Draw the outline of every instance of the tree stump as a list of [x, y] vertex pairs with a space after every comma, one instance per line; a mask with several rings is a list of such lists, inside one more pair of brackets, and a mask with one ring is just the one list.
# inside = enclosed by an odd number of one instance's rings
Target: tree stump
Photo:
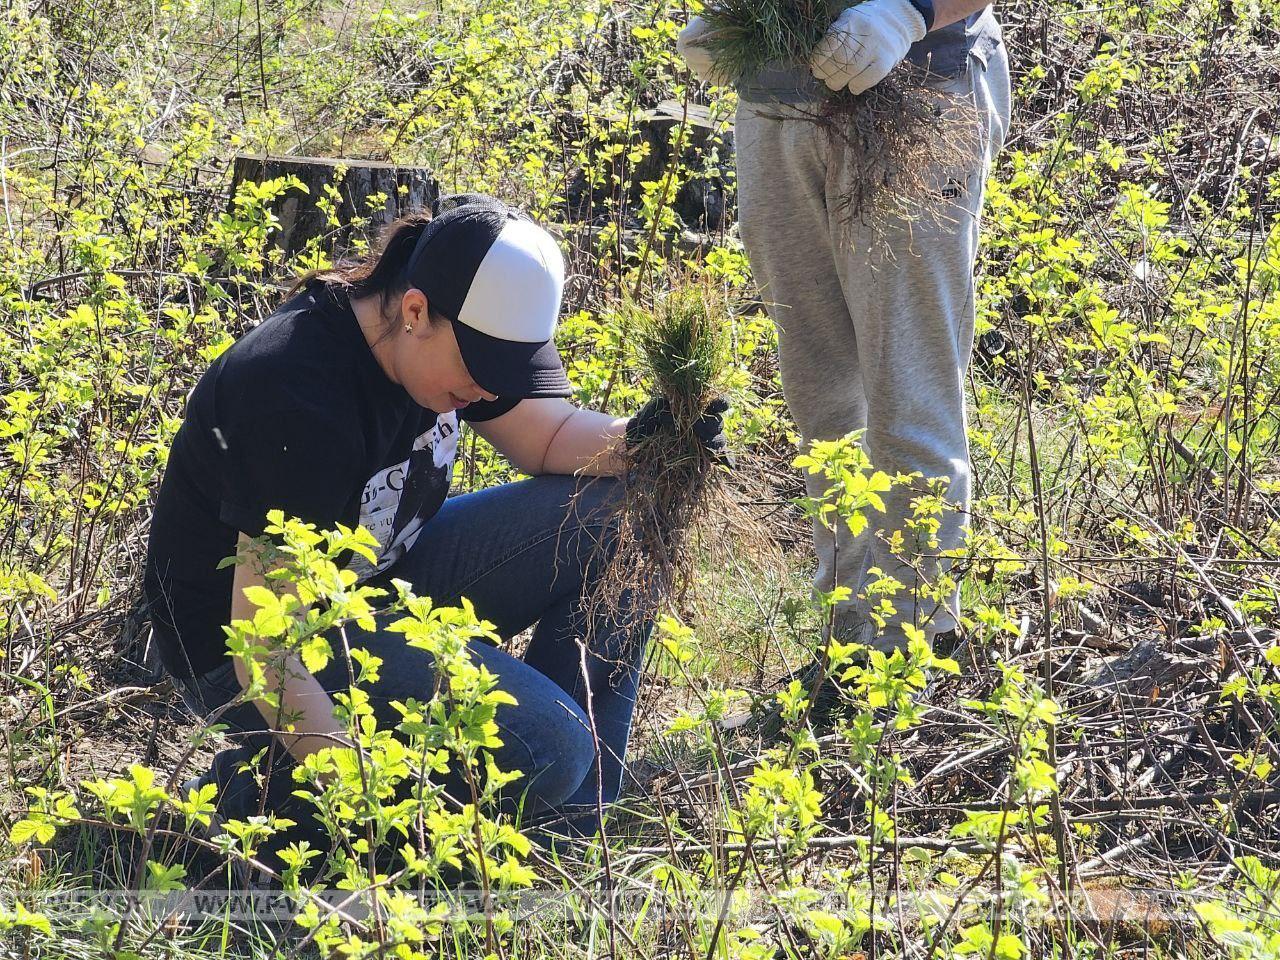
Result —
[[[237, 156], [233, 164], [232, 198], [242, 182], [260, 183], [283, 176], [295, 176], [306, 186], [308, 193], [290, 189], [273, 203], [273, 211], [281, 223], [272, 240], [288, 257], [298, 254], [312, 239], [321, 238], [320, 248], [333, 258], [349, 255], [359, 239], [372, 243], [385, 225], [405, 214], [429, 208], [439, 196], [439, 184], [427, 170], [374, 161], [305, 157]], [[340, 225], [335, 227], [320, 202], [327, 199], [333, 202]]]
[[[625, 202], [630, 213], [640, 210], [646, 183], [661, 183], [672, 161], [673, 139], [682, 120], [686, 121], [679, 161], [696, 170], [702, 170], [707, 153], [714, 147], [719, 151], [713, 166], [719, 175], [711, 178], [691, 177], [667, 198], [667, 202], [691, 230], [713, 233], [729, 227], [734, 217], [728, 186], [732, 180], [734, 165], [733, 130], [722, 130], [716, 139], [717, 126], [712, 123], [706, 107], [691, 105], [687, 108], [675, 101], [663, 101], [652, 109], [636, 115], [632, 132], [647, 149], [642, 158], [624, 166], [624, 157], [615, 158], [615, 173], [626, 176]], [[591, 220], [602, 208], [612, 188], [589, 189], [585, 172], [580, 170], [568, 185], [565, 198], [568, 220]]]
[[[649, 146], [648, 155], [633, 167], [630, 202], [638, 209], [643, 195], [643, 182], [662, 181], [672, 160], [673, 140], [683, 116], [687, 122], [680, 161], [696, 170], [705, 162], [704, 158], [713, 147], [715, 130], [706, 108], [692, 105], [686, 110], [673, 101], [664, 101], [637, 119], [639, 138]], [[713, 179], [691, 178], [668, 200], [687, 226], [711, 233], [727, 228], [733, 215], [727, 191], [734, 165], [734, 141], [732, 128], [720, 133], [719, 155], [715, 166], [720, 176]]]

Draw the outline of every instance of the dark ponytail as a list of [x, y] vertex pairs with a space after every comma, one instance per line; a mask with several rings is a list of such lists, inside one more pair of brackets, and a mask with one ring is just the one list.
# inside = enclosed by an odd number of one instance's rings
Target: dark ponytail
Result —
[[[356, 261], [341, 261], [329, 269], [309, 271], [296, 281], [287, 296], [291, 297], [315, 279], [329, 286], [343, 289], [350, 299], [362, 299], [378, 294], [382, 313], [386, 316], [394, 300], [408, 289], [404, 274], [406, 264], [423, 232], [432, 219], [432, 214], [425, 210], [412, 213], [393, 221], [383, 229], [377, 248]], [[448, 322], [446, 318], [431, 307], [430, 318], [433, 323]], [[398, 317], [388, 317], [389, 328], [398, 323]]]

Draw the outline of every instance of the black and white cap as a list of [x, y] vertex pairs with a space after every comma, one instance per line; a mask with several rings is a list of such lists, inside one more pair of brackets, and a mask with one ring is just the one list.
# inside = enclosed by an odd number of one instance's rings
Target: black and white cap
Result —
[[569, 397], [573, 392], [553, 340], [560, 308], [565, 275], [564, 259], [554, 238], [525, 214], [491, 197], [475, 193], [442, 197], [405, 266], [407, 281], [426, 295], [431, 306], [452, 321], [461, 356], [476, 384], [500, 397]]

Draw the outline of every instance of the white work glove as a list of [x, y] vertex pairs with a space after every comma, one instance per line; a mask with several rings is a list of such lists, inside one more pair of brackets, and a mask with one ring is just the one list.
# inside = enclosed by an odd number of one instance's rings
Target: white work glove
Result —
[[725, 83], [728, 79], [717, 74], [715, 60], [708, 48], [702, 42], [712, 34], [712, 27], [701, 17], [693, 16], [679, 34], [676, 43], [677, 51], [684, 59], [695, 76], [704, 82]]
[[809, 63], [815, 76], [835, 92], [846, 87], [854, 94], [861, 94], [882, 80], [907, 54], [912, 44], [926, 37], [927, 29], [924, 17], [909, 0], [869, 0], [843, 11], [813, 50]]

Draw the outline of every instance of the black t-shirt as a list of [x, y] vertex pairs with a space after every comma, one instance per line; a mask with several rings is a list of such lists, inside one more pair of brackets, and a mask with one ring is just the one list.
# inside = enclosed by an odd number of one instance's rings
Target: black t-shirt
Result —
[[[363, 579], [390, 566], [412, 546], [423, 524], [436, 513], [447, 495], [458, 441], [458, 418], [454, 412], [440, 415], [420, 406], [382, 371], [343, 292], [315, 280], [217, 358], [189, 394], [185, 419], [174, 439], [153, 514], [144, 583], [162, 663], [175, 676], [199, 675], [220, 665], [227, 652], [222, 626], [229, 622], [234, 566], [217, 569], [220, 560], [235, 554], [238, 534], [261, 535], [271, 508], [330, 529], [336, 522], [365, 525], [379, 540], [377, 567], [354, 555], [346, 565]], [[472, 422], [492, 419], [512, 409], [518, 399], [473, 403], [459, 412]]]

